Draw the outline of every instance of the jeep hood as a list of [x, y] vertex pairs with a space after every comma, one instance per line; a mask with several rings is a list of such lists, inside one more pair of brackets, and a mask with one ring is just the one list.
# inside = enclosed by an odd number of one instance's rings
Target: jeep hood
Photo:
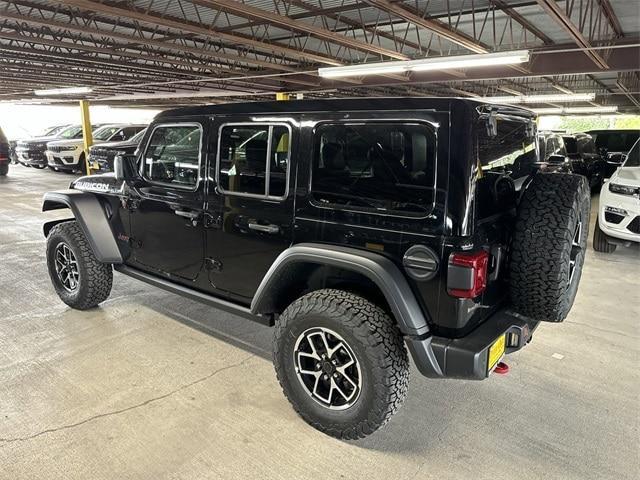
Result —
[[640, 167], [620, 167], [612, 176], [610, 181], [613, 183], [619, 183], [624, 185], [635, 186], [640, 186]]

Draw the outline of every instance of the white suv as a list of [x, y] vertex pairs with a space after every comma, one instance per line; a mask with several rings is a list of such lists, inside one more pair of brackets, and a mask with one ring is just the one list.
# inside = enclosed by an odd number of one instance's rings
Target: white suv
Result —
[[640, 242], [640, 140], [638, 140], [629, 152], [624, 162], [604, 185], [600, 193], [598, 217], [595, 228], [593, 246], [596, 251], [610, 253], [614, 251], [619, 244], [625, 244], [629, 242]]
[[[77, 170], [86, 173], [85, 153], [83, 147], [83, 138], [78, 139], [62, 140], [54, 141], [47, 143], [47, 148], [46, 153], [48, 166], [54, 170], [73, 171]], [[109, 124], [101, 127], [93, 131], [93, 136], [94, 144], [117, 141], [122, 141], [127, 140], [146, 127], [146, 125], [118, 124]]]

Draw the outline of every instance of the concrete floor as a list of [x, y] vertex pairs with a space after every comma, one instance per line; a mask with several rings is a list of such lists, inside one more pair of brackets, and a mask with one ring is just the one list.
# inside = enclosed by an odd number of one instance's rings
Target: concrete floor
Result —
[[111, 298], [95, 311], [79, 312], [67, 308], [55, 295], [46, 272], [39, 200], [45, 190], [66, 188], [73, 176], [13, 166], [9, 177], [0, 178], [0, 479], [248, 479], [317, 479], [321, 478], [418, 479], [634, 479], [639, 478], [640, 348], [638, 326], [640, 319], [640, 248], [626, 248], [608, 256], [589, 251], [579, 294], [569, 318], [562, 324], [542, 324], [529, 347], [507, 358], [512, 372], [480, 382], [426, 380], [413, 369], [409, 397], [403, 408], [383, 430], [361, 442], [343, 442], [321, 435], [298, 418], [282, 395], [270, 363], [270, 329], [156, 289], [116, 273]]

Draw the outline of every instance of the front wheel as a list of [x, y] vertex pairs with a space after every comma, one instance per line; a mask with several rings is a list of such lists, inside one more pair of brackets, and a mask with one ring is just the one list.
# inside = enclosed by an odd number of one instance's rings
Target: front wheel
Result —
[[313, 427], [329, 435], [344, 439], [363, 438], [384, 425], [403, 403], [407, 393], [409, 373], [407, 353], [398, 327], [381, 308], [363, 298], [341, 290], [325, 289], [306, 294], [290, 305], [277, 320], [273, 343], [275, 371], [284, 393], [298, 414]]
[[83, 310], [93, 308], [108, 298], [112, 287], [113, 272], [111, 265], [99, 262], [95, 256], [82, 230], [75, 220], [61, 223], [53, 227], [47, 238], [47, 262], [49, 274], [55, 290], [62, 301], [74, 309]]
[[593, 243], [593, 247], [595, 251], [603, 253], [611, 253], [615, 251], [617, 247], [615, 244], [609, 242], [608, 237], [601, 229], [599, 226], [599, 222], [597, 219], [594, 231]]
[[8, 174], [9, 168], [9, 164], [7, 163], [5, 164], [0, 165], [0, 176], [5, 176]]

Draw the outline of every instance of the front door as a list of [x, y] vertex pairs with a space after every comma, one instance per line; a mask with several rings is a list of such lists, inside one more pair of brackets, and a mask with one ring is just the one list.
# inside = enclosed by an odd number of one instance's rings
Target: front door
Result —
[[207, 245], [206, 250], [208, 277], [208, 287], [216, 293], [245, 303], [249, 303], [265, 274], [279, 254], [291, 245], [293, 230], [293, 194], [291, 158], [295, 158], [296, 138], [291, 124], [286, 121], [278, 122], [262, 122], [258, 119], [242, 121], [235, 117], [232, 123], [217, 118], [213, 128], [211, 152], [216, 152], [216, 158], [210, 161], [210, 177], [215, 178], [215, 187], [210, 189], [208, 200], [208, 215], [215, 219], [206, 230]]
[[203, 221], [205, 193], [203, 144], [205, 130], [200, 122], [155, 125], [142, 153], [141, 182], [133, 188], [130, 201], [132, 243], [133, 251], [131, 260], [136, 267], [168, 277], [175, 281], [189, 283], [196, 279], [202, 267], [204, 255], [204, 232]]

